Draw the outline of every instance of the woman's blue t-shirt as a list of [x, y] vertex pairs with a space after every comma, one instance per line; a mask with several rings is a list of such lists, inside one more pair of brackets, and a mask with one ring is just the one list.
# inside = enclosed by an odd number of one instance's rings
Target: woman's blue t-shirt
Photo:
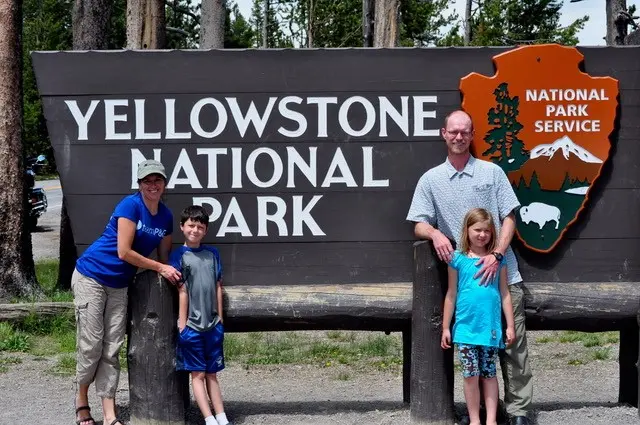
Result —
[[481, 277], [474, 278], [475, 274], [480, 270], [481, 266], [476, 264], [480, 258], [470, 257], [456, 250], [449, 265], [458, 272], [457, 296], [455, 310], [455, 320], [452, 338], [454, 343], [504, 348], [502, 337], [502, 313], [501, 296], [499, 286], [499, 272], [491, 283], [485, 286], [481, 284]]
[[173, 233], [173, 217], [171, 212], [164, 204], [160, 202], [157, 214], [153, 216], [145, 206], [141, 193], [137, 192], [122, 199], [115, 209], [103, 233], [83, 254], [77, 261], [76, 266], [77, 270], [84, 275], [94, 279], [103, 285], [115, 288], [123, 288], [128, 286], [137, 271], [136, 267], [120, 259], [117, 252], [117, 222], [120, 217], [126, 218], [136, 223], [136, 229], [132, 246], [133, 250], [143, 256], [147, 257], [157, 248], [164, 237]]

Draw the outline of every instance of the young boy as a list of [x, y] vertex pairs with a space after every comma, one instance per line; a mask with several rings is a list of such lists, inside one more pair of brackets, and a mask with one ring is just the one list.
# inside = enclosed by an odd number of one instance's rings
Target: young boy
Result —
[[[198, 405], [207, 425], [231, 425], [224, 412], [221, 392], [216, 373], [224, 369], [223, 345], [224, 333], [222, 321], [223, 311], [222, 293], [221, 289], [222, 267], [217, 249], [202, 245], [201, 242], [208, 229], [209, 216], [202, 206], [189, 206], [183, 210], [179, 224], [185, 239], [184, 245], [172, 252], [170, 258], [170, 264], [182, 273], [182, 281], [179, 287], [179, 312], [178, 325], [179, 333], [177, 345], [177, 369], [191, 372], [193, 392]], [[211, 412], [208, 396], [213, 404], [215, 418]]]

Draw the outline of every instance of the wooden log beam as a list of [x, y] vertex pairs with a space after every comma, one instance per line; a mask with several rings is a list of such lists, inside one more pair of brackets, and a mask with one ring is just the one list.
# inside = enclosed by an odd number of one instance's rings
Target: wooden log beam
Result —
[[390, 283], [386, 284], [265, 286], [228, 286], [224, 288], [225, 302], [225, 328], [230, 331], [297, 329], [333, 329], [403, 331], [411, 317], [411, 283]]
[[72, 302], [40, 302], [36, 303], [22, 303], [0, 304], [0, 321], [13, 321], [23, 319], [33, 314], [41, 317], [54, 316], [68, 313], [72, 314], [74, 310], [74, 306]]
[[[294, 329], [334, 329], [404, 331], [411, 317], [413, 291], [411, 282], [401, 282], [388, 284], [261, 286], [228, 286], [224, 288], [225, 300], [225, 314], [228, 319], [227, 330], [237, 332]], [[635, 322], [640, 300], [640, 282], [561, 282], [543, 283], [531, 282], [524, 284], [527, 327], [531, 330], [577, 330], [593, 332], [623, 329]], [[42, 316], [51, 316], [73, 311], [73, 302], [44, 302], [37, 303], [0, 304], [0, 320], [19, 320], [31, 314]]]
[[640, 282], [569, 282], [537, 283], [524, 283], [525, 301], [525, 306], [527, 318], [527, 330], [571, 330], [593, 332], [620, 330], [635, 323], [640, 297]]

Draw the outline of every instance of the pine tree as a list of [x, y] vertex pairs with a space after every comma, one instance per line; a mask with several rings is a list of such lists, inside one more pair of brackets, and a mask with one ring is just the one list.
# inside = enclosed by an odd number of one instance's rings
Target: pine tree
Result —
[[556, 0], [483, 0], [473, 12], [471, 23], [471, 45], [480, 46], [506, 46], [524, 43], [557, 43], [565, 45], [576, 45], [578, 41], [578, 33], [582, 30], [589, 19], [588, 14], [573, 21], [568, 26], [562, 26], [560, 22], [561, 10], [564, 2]]
[[535, 170], [532, 175], [531, 180], [529, 186], [530, 191], [533, 192], [537, 192], [541, 191], [541, 187], [536, 173]]
[[483, 156], [490, 155], [490, 160], [498, 165], [506, 172], [519, 169], [529, 157], [528, 152], [524, 148], [524, 143], [517, 137], [519, 132], [524, 127], [517, 121], [519, 100], [519, 96], [510, 97], [507, 83], [501, 83], [494, 91], [497, 105], [488, 112], [488, 123], [494, 127], [486, 133], [484, 140], [491, 146], [483, 152]]
[[564, 192], [572, 187], [572, 184], [571, 179], [568, 172], [565, 174], [565, 178], [560, 189], [560, 192]]
[[527, 189], [528, 187], [524, 178], [525, 177], [521, 175], [518, 183], [516, 187], [518, 189]]

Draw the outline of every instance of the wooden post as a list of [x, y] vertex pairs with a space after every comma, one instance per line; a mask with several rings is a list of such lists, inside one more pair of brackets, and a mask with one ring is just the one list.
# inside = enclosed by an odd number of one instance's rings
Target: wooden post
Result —
[[[638, 415], [640, 418], [640, 373], [636, 373], [638, 374], [636, 375], [638, 379], [637, 383], [638, 389], [638, 399], [636, 399], [636, 402], [639, 410], [638, 411]], [[640, 343], [640, 309], [640, 307], [637, 314], [637, 316], [636, 321], [638, 325], [639, 332], [638, 339]], [[639, 356], [638, 356], [636, 365], [640, 366], [640, 344], [639, 345]]]
[[127, 350], [129, 381], [130, 415], [132, 425], [185, 425], [185, 408], [184, 403], [185, 395], [184, 374], [177, 372], [175, 368], [175, 343], [177, 335], [177, 295], [169, 283], [154, 272], [146, 271], [139, 274], [129, 289], [129, 334]]
[[410, 399], [410, 416], [412, 425], [454, 425], [453, 384], [453, 350], [442, 350], [440, 346], [442, 327], [443, 304], [447, 283], [429, 242], [423, 241], [414, 244], [414, 280], [413, 284], [411, 374]]
[[411, 332], [411, 328], [409, 325], [408, 329], [402, 331], [403, 351], [403, 403], [410, 403], [411, 370], [411, 349], [412, 343]]
[[619, 367], [620, 374], [618, 403], [627, 403], [638, 408], [638, 376], [637, 363], [639, 355], [639, 329], [637, 324], [632, 324], [621, 329], [620, 334]]

